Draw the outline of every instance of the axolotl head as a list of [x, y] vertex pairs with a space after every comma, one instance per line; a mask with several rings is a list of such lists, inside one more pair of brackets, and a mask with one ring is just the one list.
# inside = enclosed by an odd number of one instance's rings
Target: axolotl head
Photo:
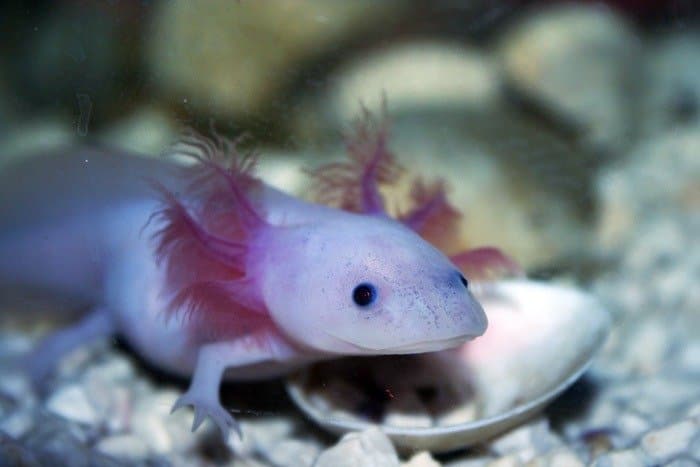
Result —
[[299, 343], [321, 352], [352, 354], [392, 354], [428, 352], [452, 347], [483, 334], [487, 326], [486, 316], [481, 306], [471, 294], [467, 280], [445, 255], [399, 222], [383, 217], [348, 214], [335, 217], [327, 222], [288, 228], [267, 245], [262, 288], [264, 299], [274, 320], [286, 334]]

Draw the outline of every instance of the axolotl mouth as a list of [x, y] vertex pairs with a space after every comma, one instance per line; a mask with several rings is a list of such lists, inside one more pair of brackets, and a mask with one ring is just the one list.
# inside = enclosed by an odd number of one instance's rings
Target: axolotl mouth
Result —
[[430, 340], [414, 342], [406, 345], [381, 347], [377, 346], [362, 346], [336, 335], [329, 333], [333, 338], [343, 342], [355, 348], [359, 355], [366, 354], [378, 355], [379, 354], [390, 355], [413, 354], [439, 351], [457, 347], [483, 334], [483, 332], [479, 334], [467, 334], [441, 340]]

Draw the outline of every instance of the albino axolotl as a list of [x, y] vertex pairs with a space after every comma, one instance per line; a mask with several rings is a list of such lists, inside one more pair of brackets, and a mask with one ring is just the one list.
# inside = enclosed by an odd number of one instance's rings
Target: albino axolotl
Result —
[[0, 176], [0, 278], [2, 284], [29, 284], [72, 294], [92, 304], [91, 312], [76, 324], [47, 336], [29, 356], [27, 367], [34, 381], [42, 384], [63, 355], [90, 340], [119, 334], [146, 360], [167, 371], [192, 378], [189, 388], [172, 409], [190, 404], [195, 409], [194, 430], [208, 415], [225, 435], [239, 426], [219, 401], [220, 380], [271, 378], [313, 361], [341, 356], [418, 353], [448, 349], [485, 333], [487, 319], [458, 266], [476, 264], [493, 255], [490, 250], [474, 250], [451, 259], [420, 236], [430, 221], [449, 211], [442, 189], [422, 191], [413, 210], [395, 220], [386, 214], [378, 185], [392, 178], [396, 165], [387, 147], [385, 130], [374, 133], [364, 124], [349, 143], [350, 162], [330, 164], [313, 172], [313, 180], [325, 198], [340, 200], [340, 209], [303, 201], [264, 184], [253, 174], [253, 158], [237, 156], [234, 144], [218, 136], [211, 138], [188, 134], [172, 152], [191, 156], [196, 162], [188, 167], [163, 159], [149, 159], [111, 150], [77, 149], [31, 159]]

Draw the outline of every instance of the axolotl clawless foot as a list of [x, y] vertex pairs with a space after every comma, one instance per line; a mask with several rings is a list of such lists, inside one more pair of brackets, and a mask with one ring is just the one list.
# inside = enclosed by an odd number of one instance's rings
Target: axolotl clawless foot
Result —
[[76, 324], [50, 334], [41, 341], [25, 358], [23, 364], [35, 388], [42, 391], [45, 389], [45, 384], [48, 378], [61, 359], [70, 352], [96, 339], [109, 337], [116, 332], [112, 317], [108, 310], [98, 307], [90, 312]]
[[172, 411], [187, 405], [193, 406], [195, 413], [192, 430], [196, 430], [207, 416], [211, 418], [219, 428], [224, 439], [228, 438], [231, 428], [242, 438], [242, 433], [238, 424], [228, 411], [221, 406], [219, 399], [219, 387], [226, 368], [268, 361], [282, 362], [295, 357], [296, 353], [293, 349], [281, 343], [273, 333], [263, 332], [233, 341], [216, 342], [203, 345], [199, 350], [197, 363], [191, 383], [186, 393], [179, 398], [173, 406]]
[[315, 172], [312, 181], [321, 185], [322, 192], [341, 201], [332, 206], [300, 200], [267, 185], [254, 175], [254, 159], [238, 155], [235, 144], [218, 136], [207, 138], [189, 132], [170, 152], [192, 158], [195, 164], [181, 165], [167, 159], [150, 159], [114, 151], [70, 148], [33, 158], [0, 173], [0, 283], [29, 285], [71, 295], [93, 305], [94, 312], [78, 324], [47, 337], [30, 356], [28, 368], [34, 382], [42, 385], [61, 356], [89, 340], [118, 333], [145, 359], [164, 370], [193, 379], [189, 388], [173, 407], [194, 406], [194, 429], [207, 417], [213, 419], [226, 437], [231, 429], [241, 433], [232, 415], [221, 406], [218, 393], [221, 380], [245, 380], [275, 377], [314, 361], [348, 355], [420, 353], [450, 348], [485, 333], [487, 320], [460, 267], [429, 242], [425, 225], [449, 218], [452, 212], [439, 189], [424, 193], [417, 209], [396, 220], [386, 213], [377, 185], [390, 182], [397, 172], [383, 128], [374, 133], [363, 127], [348, 144], [352, 159], [346, 164], [332, 164]]

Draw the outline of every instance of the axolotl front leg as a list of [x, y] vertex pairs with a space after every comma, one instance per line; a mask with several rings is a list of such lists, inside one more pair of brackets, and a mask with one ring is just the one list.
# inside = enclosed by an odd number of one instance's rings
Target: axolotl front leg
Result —
[[193, 407], [195, 413], [192, 427], [192, 431], [196, 430], [207, 416], [218, 426], [224, 439], [228, 438], [230, 430], [234, 429], [241, 438], [241, 430], [233, 416], [221, 405], [219, 394], [220, 384], [227, 369], [267, 362], [281, 362], [293, 360], [298, 353], [273, 331], [262, 331], [257, 333], [245, 336], [234, 340], [208, 343], [204, 344], [199, 348], [195, 370], [188, 390], [175, 402], [172, 411], [188, 405]]

